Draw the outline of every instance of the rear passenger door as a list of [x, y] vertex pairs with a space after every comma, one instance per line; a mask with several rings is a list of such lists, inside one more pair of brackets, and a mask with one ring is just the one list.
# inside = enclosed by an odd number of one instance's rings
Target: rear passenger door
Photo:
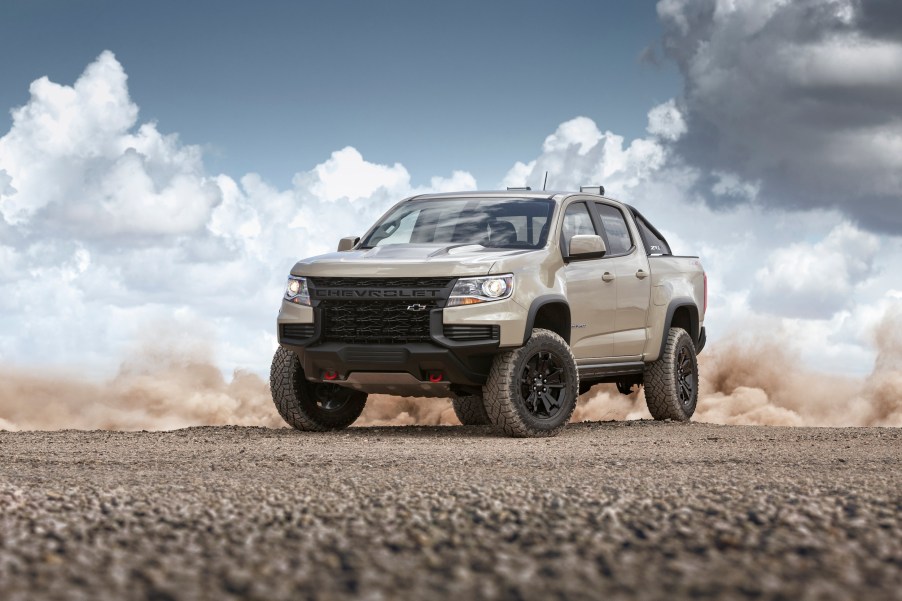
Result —
[[614, 317], [612, 357], [631, 358], [642, 356], [647, 338], [647, 314], [649, 305], [651, 281], [648, 262], [644, 246], [635, 231], [631, 230], [628, 218], [619, 207], [595, 200], [594, 209], [603, 229], [607, 252], [603, 261], [604, 271], [612, 273], [616, 297]]

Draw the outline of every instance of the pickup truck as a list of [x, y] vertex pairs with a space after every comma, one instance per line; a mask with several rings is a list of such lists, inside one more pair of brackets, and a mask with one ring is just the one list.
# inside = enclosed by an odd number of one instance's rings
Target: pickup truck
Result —
[[395, 205], [361, 237], [342, 238], [336, 252], [302, 260], [292, 267], [276, 324], [279, 344], [272, 363], [270, 384], [275, 407], [288, 424], [300, 430], [324, 431], [348, 427], [360, 416], [369, 393], [450, 398], [463, 425], [489, 425], [498, 433], [520, 437], [551, 436], [563, 429], [574, 411], [578, 396], [599, 382], [615, 383], [624, 395], [640, 384], [654, 419], [688, 421], [695, 410], [698, 392], [697, 356], [705, 344], [704, 318], [707, 301], [707, 279], [698, 257], [674, 256], [664, 236], [633, 207], [604, 196], [603, 187], [591, 191], [571, 192], [496, 191], [417, 195]]

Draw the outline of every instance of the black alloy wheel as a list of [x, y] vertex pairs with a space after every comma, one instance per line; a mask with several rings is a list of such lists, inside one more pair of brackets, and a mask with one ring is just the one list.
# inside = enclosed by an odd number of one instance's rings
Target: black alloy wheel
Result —
[[496, 432], [517, 437], [539, 437], [556, 435], [566, 426], [575, 409], [577, 396], [579, 392], [579, 375], [574, 356], [566, 341], [557, 333], [537, 327], [524, 345], [495, 355], [487, 381], [483, 388], [484, 407], [490, 424]]
[[540, 419], [552, 419], [560, 412], [565, 398], [566, 378], [562, 362], [549, 351], [538, 351], [524, 363], [520, 378], [520, 393], [524, 401], [524, 405], [530, 414]]
[[679, 401], [684, 408], [688, 411], [694, 410], [697, 381], [696, 380], [693, 357], [688, 346], [681, 346], [677, 356], [677, 385]]
[[322, 410], [328, 412], [332, 412], [339, 411], [346, 406], [356, 391], [349, 388], [327, 383], [311, 384], [313, 391], [313, 396], [317, 406]]

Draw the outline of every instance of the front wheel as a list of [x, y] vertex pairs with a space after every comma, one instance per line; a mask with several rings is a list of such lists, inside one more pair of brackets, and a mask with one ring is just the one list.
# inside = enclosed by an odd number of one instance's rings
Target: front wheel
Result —
[[454, 395], [452, 398], [452, 404], [455, 414], [464, 426], [480, 426], [490, 424], [485, 408], [482, 395], [476, 395]]
[[352, 424], [362, 413], [367, 398], [367, 394], [333, 384], [311, 382], [306, 379], [303, 369], [295, 353], [280, 347], [275, 353], [271, 369], [270, 386], [274, 403], [281, 417], [291, 426], [301, 431], [326, 431], [343, 429]]
[[574, 357], [567, 343], [556, 333], [543, 329], [534, 329], [530, 338], [524, 346], [495, 356], [484, 390], [483, 396], [489, 421], [496, 431], [515, 437], [529, 437], [552, 436], [560, 432], [569, 420], [575, 408], [579, 389], [579, 379]]
[[690, 335], [683, 328], [670, 328], [663, 353], [659, 359], [650, 365], [644, 375], [644, 387], [647, 406], [654, 419], [658, 420], [671, 419], [677, 421], [688, 421], [695, 411], [698, 397], [698, 366], [694, 343]]

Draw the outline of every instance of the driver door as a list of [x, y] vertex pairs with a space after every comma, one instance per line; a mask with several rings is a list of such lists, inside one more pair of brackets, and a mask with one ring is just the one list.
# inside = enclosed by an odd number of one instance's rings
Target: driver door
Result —
[[[577, 360], [610, 358], [613, 354], [616, 304], [616, 290], [613, 281], [604, 281], [603, 258], [570, 261], [563, 267], [571, 313], [571, 333], [570, 346]], [[561, 235], [562, 252], [566, 258], [571, 236], [584, 234], [601, 235], [586, 203], [579, 201], [571, 203], [565, 210]]]

